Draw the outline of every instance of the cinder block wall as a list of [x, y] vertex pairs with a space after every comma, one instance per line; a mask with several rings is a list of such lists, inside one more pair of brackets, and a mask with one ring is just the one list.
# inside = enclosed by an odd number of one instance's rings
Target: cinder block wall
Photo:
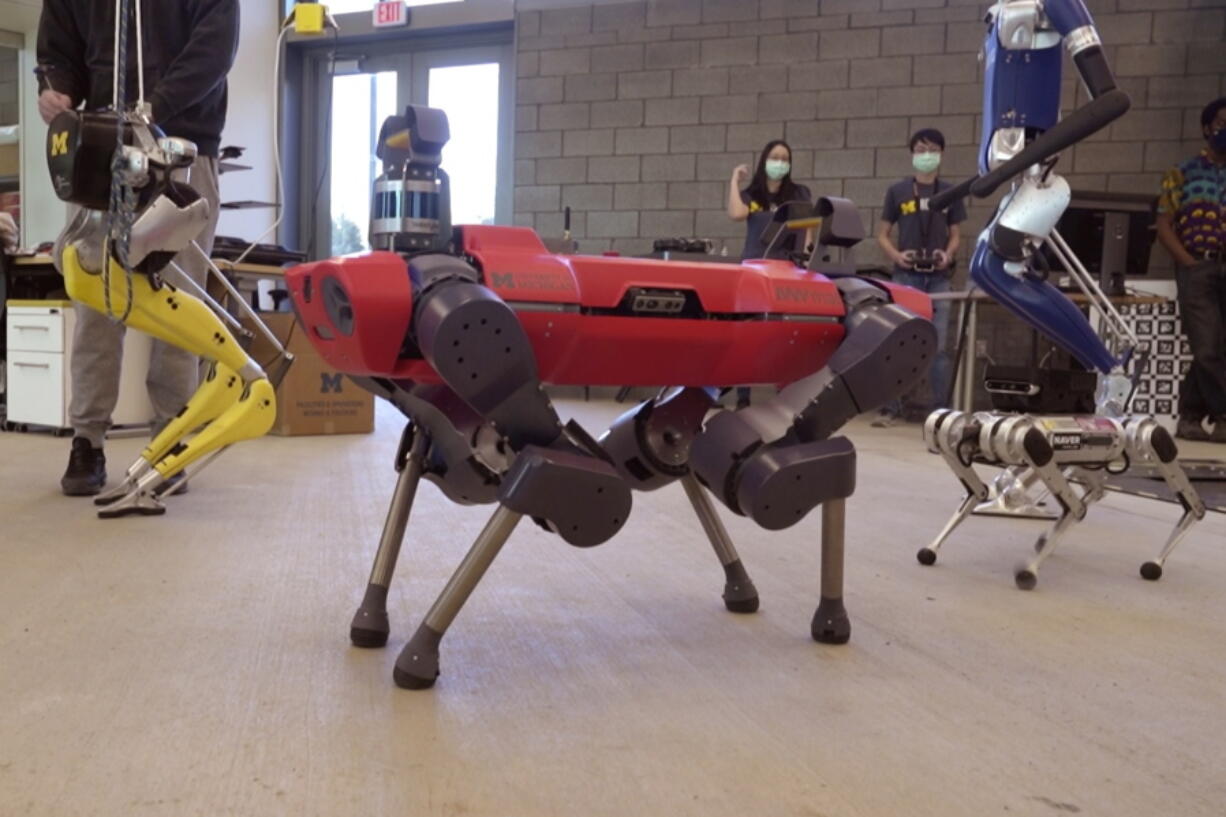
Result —
[[[959, 179], [973, 172], [980, 125], [981, 75], [978, 59], [986, 0], [642, 0], [519, 13], [517, 20], [517, 105], [515, 221], [550, 236], [562, 234], [562, 207], [573, 208], [573, 231], [585, 251], [647, 252], [658, 237], [710, 237], [727, 242], [729, 254], [739, 253], [745, 226], [728, 221], [723, 210], [732, 167], [753, 161], [769, 139], [786, 138], [795, 150], [793, 176], [820, 194], [846, 195], [860, 204], [870, 231], [876, 223], [885, 188], [911, 171], [906, 139], [918, 127], [938, 126], [949, 141], [943, 175]], [[1202, 146], [1198, 118], [1201, 106], [1226, 91], [1226, 0], [1090, 0], [1114, 67], [1135, 105], [1125, 119], [1060, 161], [1074, 188], [1155, 193], [1164, 169]], [[967, 231], [971, 240], [989, 214], [990, 204], [975, 203]], [[1085, 97], [1070, 69], [1065, 81], [1065, 109]], [[876, 243], [869, 241], [858, 254], [861, 261], [879, 261]], [[1164, 252], [1155, 249], [1154, 266], [1170, 266]]]

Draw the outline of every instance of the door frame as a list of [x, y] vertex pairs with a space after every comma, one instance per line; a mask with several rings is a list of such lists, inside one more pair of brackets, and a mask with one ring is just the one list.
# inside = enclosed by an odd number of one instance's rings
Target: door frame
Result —
[[[285, 244], [307, 252], [312, 259], [330, 256], [331, 213], [322, 192], [330, 189], [328, 118], [331, 109], [330, 82], [334, 64], [356, 65], [361, 74], [409, 61], [410, 85], [417, 86], [416, 72], [422, 74], [419, 99], [425, 97], [428, 68], [498, 61], [500, 69], [496, 222], [510, 223], [513, 208], [515, 73], [512, 25], [508, 23], [468, 27], [459, 31], [406, 32], [395, 39], [305, 41], [288, 45], [282, 136], [286, 167], [297, 169], [286, 176], [286, 204], [291, 206], [286, 221]], [[417, 88], [412, 86], [406, 99], [398, 82], [398, 105], [413, 98]], [[412, 71], [414, 61], [427, 71]], [[477, 55], [493, 55], [490, 60]]]

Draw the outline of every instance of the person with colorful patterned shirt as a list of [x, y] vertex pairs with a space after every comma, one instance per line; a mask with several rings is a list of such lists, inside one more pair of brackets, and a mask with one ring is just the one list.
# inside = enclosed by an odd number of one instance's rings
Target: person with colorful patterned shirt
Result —
[[[1202, 131], [1208, 145], [1201, 153], [1171, 169], [1163, 180], [1158, 212], [1158, 239], [1176, 261], [1178, 297], [1183, 325], [1194, 358], [1181, 388], [1177, 437], [1226, 443], [1226, 96], [1206, 105], [1201, 116]], [[1214, 425], [1212, 431], [1205, 430], [1206, 419]]]

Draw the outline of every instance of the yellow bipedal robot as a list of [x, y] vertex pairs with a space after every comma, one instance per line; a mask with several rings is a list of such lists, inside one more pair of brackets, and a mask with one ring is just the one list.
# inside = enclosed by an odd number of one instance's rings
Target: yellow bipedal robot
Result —
[[[103, 518], [134, 514], [164, 514], [163, 493], [174, 493], [167, 480], [234, 443], [263, 436], [271, 428], [276, 414], [275, 387], [292, 359], [240, 296], [234, 298], [279, 351], [271, 378], [244, 350], [226, 323], [242, 334], [249, 334], [171, 261], [185, 249], [206, 256], [195, 240], [209, 217], [209, 205], [192, 187], [172, 177], [190, 167], [197, 154], [194, 143], [160, 135], [138, 107], [132, 114], [63, 112], [50, 124], [47, 158], [58, 197], [82, 207], [54, 251], [71, 299], [199, 357], [211, 364], [201, 387], [178, 414], [147, 446], [117, 489], [95, 498]], [[234, 296], [238, 295], [210, 261], [210, 269]]]

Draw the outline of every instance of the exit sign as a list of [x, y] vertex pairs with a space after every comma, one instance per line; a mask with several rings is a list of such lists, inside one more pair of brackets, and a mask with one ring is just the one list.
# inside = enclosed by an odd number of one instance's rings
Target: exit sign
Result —
[[389, 0], [385, 2], [377, 2], [373, 10], [373, 20], [375, 28], [384, 27], [406, 26], [408, 22], [408, 12], [404, 0]]

